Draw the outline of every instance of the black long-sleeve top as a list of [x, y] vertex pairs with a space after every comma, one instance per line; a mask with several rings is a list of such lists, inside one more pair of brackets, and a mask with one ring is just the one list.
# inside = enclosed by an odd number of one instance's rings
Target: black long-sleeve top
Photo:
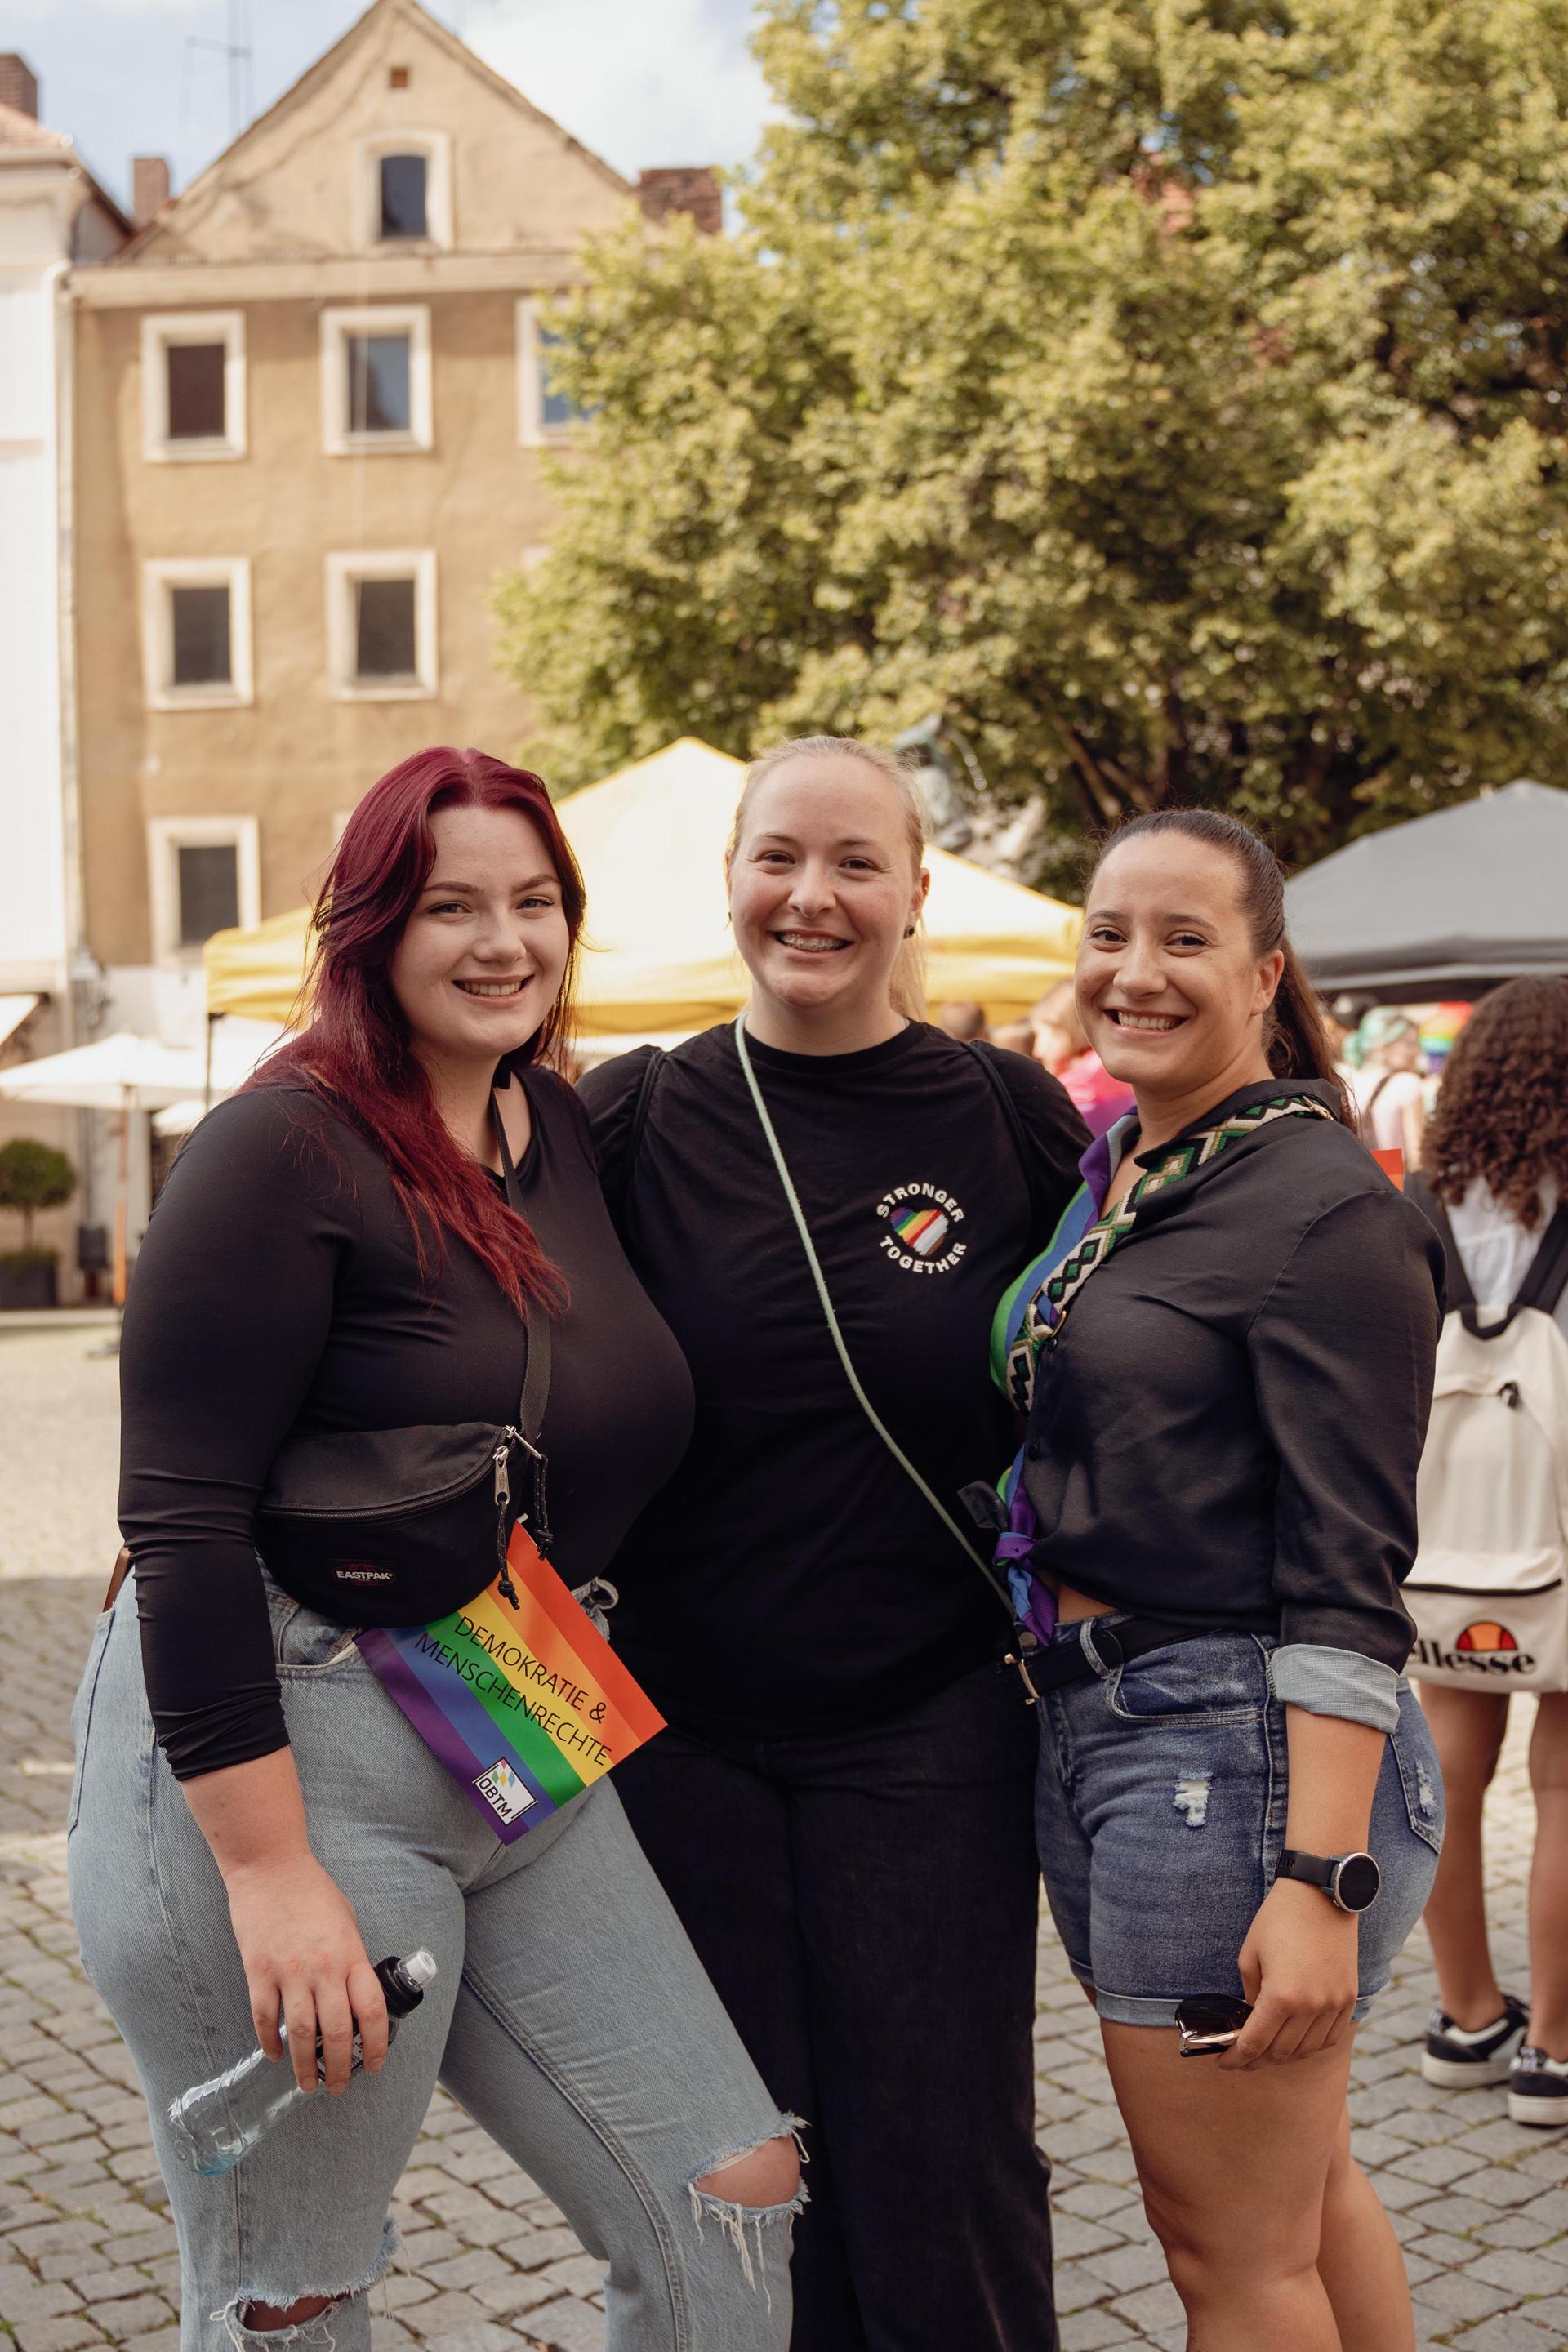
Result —
[[[1039, 1357], [1023, 1468], [1047, 1569], [1089, 1597], [1164, 1620], [1273, 1632], [1282, 1643], [1280, 1693], [1308, 1702], [1336, 1688], [1346, 1699], [1316, 1711], [1355, 1715], [1358, 1686], [1367, 1720], [1385, 1720], [1388, 1696], [1414, 1633], [1398, 1591], [1415, 1553], [1415, 1476], [1427, 1421], [1443, 1299], [1443, 1255], [1426, 1219], [1391, 1185], [1356, 1137], [1333, 1120], [1280, 1118], [1145, 1198], [1130, 1233], [1072, 1301], [1061, 1335]], [[1282, 1093], [1279, 1081], [1242, 1089], [1195, 1120], [1190, 1133]], [[1291, 1080], [1288, 1090], [1331, 1104], [1331, 1087]]]
[[[136, 1265], [123, 1329], [121, 1527], [133, 1555], [145, 1676], [157, 1736], [181, 1780], [253, 1759], [288, 1744], [252, 1523], [268, 1466], [286, 1435], [515, 1419], [526, 1353], [524, 1321], [467, 1244], [446, 1238], [439, 1265], [422, 1276], [411, 1230], [383, 1158], [364, 1135], [305, 1089], [279, 1086], [239, 1096], [215, 1108], [186, 1142], [160, 1199]], [[525, 1074], [533, 1135], [518, 1171], [528, 1221], [570, 1286], [570, 1306], [555, 1324], [546, 1420], [553, 1564], [574, 1584], [605, 1566], [629, 1524], [679, 1462], [691, 1425], [691, 1386], [679, 1346], [631, 1270], [605, 1209], [583, 1114], [570, 1088], [551, 1073]], [[430, 1619], [470, 1599], [493, 1571], [490, 1557], [477, 1560], [463, 1591], [431, 1589]], [[373, 1590], [353, 1601], [356, 1622], [377, 1622]]]

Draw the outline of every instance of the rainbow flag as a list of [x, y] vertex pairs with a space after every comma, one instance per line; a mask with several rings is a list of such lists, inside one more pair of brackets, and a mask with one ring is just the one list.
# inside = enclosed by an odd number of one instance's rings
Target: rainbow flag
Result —
[[363, 1629], [356, 1637], [358, 1648], [384, 1687], [502, 1843], [511, 1843], [593, 1783], [663, 1727], [663, 1719], [520, 1523], [511, 1533], [507, 1563], [520, 1599], [516, 1607], [499, 1591], [499, 1579], [461, 1609], [424, 1626]]
[[922, 1257], [928, 1256], [939, 1246], [950, 1229], [950, 1220], [944, 1212], [933, 1206], [910, 1208], [891, 1219], [892, 1228], [905, 1248]]

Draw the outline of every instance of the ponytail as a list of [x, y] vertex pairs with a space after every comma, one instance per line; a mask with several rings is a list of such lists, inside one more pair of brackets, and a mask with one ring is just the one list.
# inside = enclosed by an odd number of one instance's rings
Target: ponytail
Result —
[[1263, 1045], [1271, 1071], [1277, 1076], [1329, 1083], [1336, 1091], [1335, 1117], [1353, 1130], [1358, 1123], [1335, 1064], [1317, 1000], [1287, 935], [1284, 915], [1283, 868], [1268, 845], [1234, 817], [1205, 809], [1167, 809], [1131, 818], [1108, 835], [1100, 845], [1094, 871], [1121, 843], [1133, 835], [1176, 834], [1226, 852], [1241, 869], [1241, 900], [1258, 957], [1281, 950], [1284, 964], [1273, 1001], [1264, 1018]]

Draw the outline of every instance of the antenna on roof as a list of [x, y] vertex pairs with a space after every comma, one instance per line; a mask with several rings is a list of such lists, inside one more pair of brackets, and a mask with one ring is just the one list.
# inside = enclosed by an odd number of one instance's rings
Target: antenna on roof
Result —
[[237, 138], [254, 114], [254, 50], [249, 38], [249, 0], [227, 0], [227, 38], [221, 40], [189, 34], [185, 39], [184, 98], [188, 102], [190, 51], [198, 48], [216, 51], [227, 58], [230, 140]]

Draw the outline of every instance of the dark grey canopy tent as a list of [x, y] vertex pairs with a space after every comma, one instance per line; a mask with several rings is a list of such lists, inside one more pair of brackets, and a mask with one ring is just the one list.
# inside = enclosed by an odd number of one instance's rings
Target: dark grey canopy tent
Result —
[[1313, 983], [1325, 993], [1350, 992], [1405, 1002], [1469, 994], [1506, 978], [1533, 973], [1568, 973], [1568, 792], [1521, 780], [1476, 799], [1362, 838], [1300, 874], [1286, 886], [1287, 917], [1291, 937]]

